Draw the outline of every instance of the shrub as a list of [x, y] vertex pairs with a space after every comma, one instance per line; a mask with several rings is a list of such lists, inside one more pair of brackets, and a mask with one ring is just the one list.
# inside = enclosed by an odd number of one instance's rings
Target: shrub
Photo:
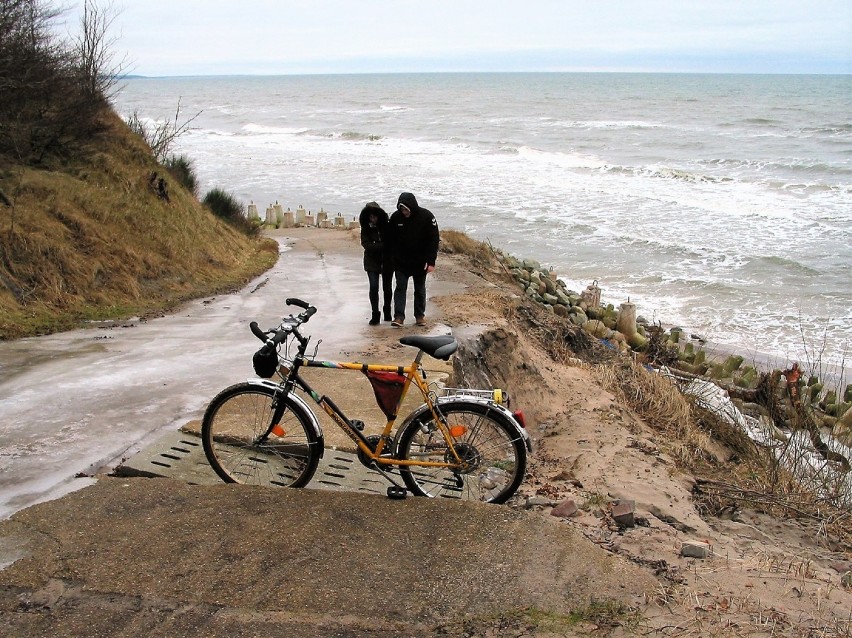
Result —
[[184, 155], [178, 156], [172, 155], [165, 163], [166, 167], [178, 182], [180, 182], [194, 197], [198, 198], [198, 181], [192, 161]]
[[241, 231], [248, 235], [254, 236], [260, 234], [260, 227], [256, 224], [247, 219], [245, 212], [245, 206], [231, 194], [219, 188], [214, 188], [207, 193], [202, 202], [206, 206], [217, 216]]

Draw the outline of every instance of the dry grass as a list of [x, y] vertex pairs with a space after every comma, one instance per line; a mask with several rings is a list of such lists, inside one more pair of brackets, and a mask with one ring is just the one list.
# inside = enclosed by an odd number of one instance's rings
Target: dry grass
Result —
[[664, 435], [661, 440], [666, 442], [669, 451], [683, 467], [693, 468], [699, 460], [711, 458], [709, 451], [709, 434], [702, 429], [694, 417], [691, 402], [682, 394], [668, 377], [652, 372], [628, 359], [622, 359], [610, 365], [598, 365], [591, 368], [592, 373], [600, 385], [618, 397], [650, 426]]
[[[663, 435], [660, 439], [682, 468], [700, 476], [695, 487], [696, 506], [701, 514], [717, 515], [726, 509], [747, 507], [779, 518], [794, 518], [814, 527], [815, 538], [831, 549], [848, 551], [852, 546], [852, 513], [845, 500], [839, 497], [841, 488], [825, 479], [808, 483], [802, 480], [803, 472], [783, 468], [771, 450], [757, 446], [746, 434], [717, 415], [696, 406], [692, 398], [684, 396], [667, 376], [651, 372], [627, 359], [616, 364], [592, 366], [590, 370], [602, 387], [616, 395], [649, 425]], [[729, 462], [721, 462], [715, 456], [712, 444], [720, 444], [733, 454]], [[838, 481], [843, 481], [846, 477], [840, 473]]]
[[170, 308], [184, 300], [240, 285], [272, 265], [278, 257], [275, 243], [250, 239], [214, 217], [174, 180], [169, 180], [170, 201], [162, 200], [147, 187], [152, 171], [164, 172], [141, 141], [115, 116], [107, 140], [82, 160], [49, 170], [12, 166], [0, 168], [0, 186], [15, 206], [0, 206], [0, 338], [12, 338], [70, 328], [90, 318], [117, 318]]
[[441, 251], [450, 254], [460, 254], [469, 257], [474, 265], [483, 268], [494, 266], [498, 262], [492, 248], [489, 244], [471, 238], [463, 232], [448, 229], [441, 231]]
[[504, 305], [504, 314], [507, 321], [532, 339], [557, 363], [576, 363], [580, 361], [587, 363], [611, 362], [618, 359], [615, 352], [606, 348], [579, 327], [572, 325], [569, 321], [546, 310], [542, 306], [524, 298], [520, 303]]
[[[761, 599], [759, 591], [751, 595], [739, 596], [723, 591], [710, 591], [705, 587], [698, 589], [681, 585], [660, 586], [652, 601], [656, 605], [667, 610], [666, 625], [661, 627], [658, 622], [651, 621], [640, 627], [640, 635], [663, 636], [721, 638], [736, 637], [843, 638], [852, 638], [852, 616], [840, 619], [825, 609], [820, 600], [814, 601], [813, 613], [792, 615], [765, 603]], [[760, 575], [762, 579], [774, 574], [791, 582], [791, 588], [808, 578], [806, 574], [772, 572], [768, 569]], [[816, 596], [824, 601], [829, 593], [818, 589]]]

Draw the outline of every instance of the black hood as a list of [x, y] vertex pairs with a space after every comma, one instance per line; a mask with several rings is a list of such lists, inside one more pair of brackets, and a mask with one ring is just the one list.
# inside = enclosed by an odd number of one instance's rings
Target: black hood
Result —
[[401, 203], [402, 204], [409, 208], [412, 212], [416, 212], [419, 208], [417, 201], [413, 193], [406, 192], [402, 192], [398, 198], [397, 209]]
[[359, 217], [359, 222], [362, 227], [367, 225], [369, 222], [369, 215], [374, 212], [378, 217], [378, 225], [386, 224], [388, 221], [388, 214], [375, 202], [368, 202], [362, 210]]

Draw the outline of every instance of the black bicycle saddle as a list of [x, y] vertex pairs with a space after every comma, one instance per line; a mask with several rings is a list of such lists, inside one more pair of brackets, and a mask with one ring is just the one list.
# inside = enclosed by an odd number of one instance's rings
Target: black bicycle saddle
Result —
[[402, 344], [417, 347], [436, 359], [447, 360], [458, 348], [458, 343], [452, 335], [432, 336], [426, 336], [412, 335], [403, 337], [398, 341]]

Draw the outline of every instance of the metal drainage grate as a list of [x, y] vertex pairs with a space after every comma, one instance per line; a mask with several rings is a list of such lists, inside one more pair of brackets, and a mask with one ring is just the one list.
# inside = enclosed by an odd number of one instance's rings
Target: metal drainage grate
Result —
[[[176, 431], [165, 434], [160, 440], [115, 468], [115, 474], [121, 476], [156, 477], [166, 477], [199, 485], [213, 485], [221, 483], [221, 479], [217, 476], [208, 463], [199, 437], [187, 432]], [[307, 487], [311, 488], [384, 494], [390, 484], [378, 473], [363, 466], [355, 454], [327, 447], [315, 475]]]

